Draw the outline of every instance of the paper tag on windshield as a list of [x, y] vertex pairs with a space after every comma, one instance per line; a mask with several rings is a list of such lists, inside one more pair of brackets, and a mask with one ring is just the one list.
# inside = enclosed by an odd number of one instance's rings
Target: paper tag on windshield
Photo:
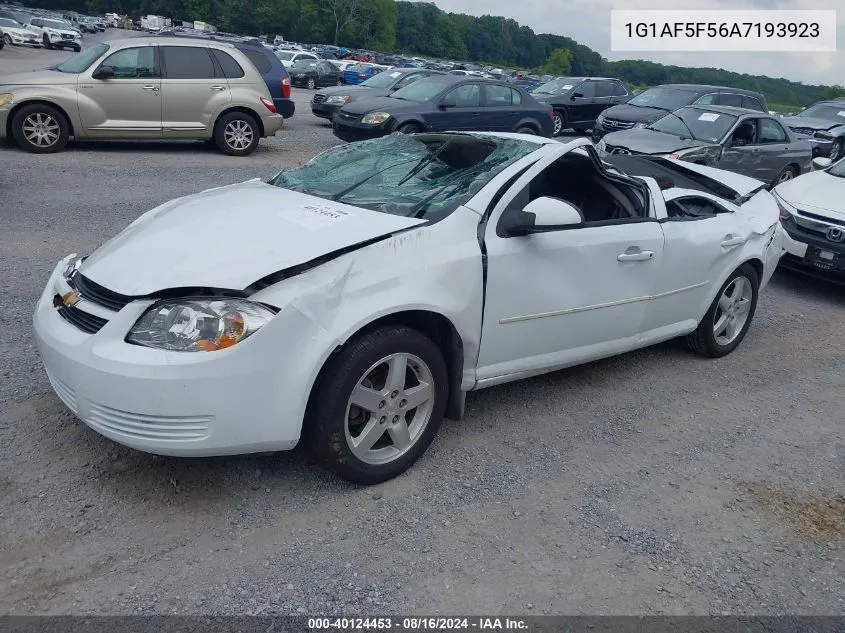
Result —
[[393, 78], [399, 77], [402, 73], [400, 72], [392, 72], [391, 74], [390, 72], [390, 77]]
[[343, 220], [349, 216], [347, 212], [339, 208], [327, 205], [316, 203], [311, 203], [293, 208], [294, 213], [281, 212], [283, 218], [292, 221], [308, 229], [314, 229], [326, 226]]
[[845, 110], [841, 111], [840, 111], [836, 114], [839, 116], [845, 117]]
[[561, 90], [567, 90], [572, 89], [573, 86], [568, 84], [563, 86], [562, 86]]
[[704, 113], [699, 116], [698, 120], [703, 121], [713, 122], [717, 120], [720, 115], [715, 113]]

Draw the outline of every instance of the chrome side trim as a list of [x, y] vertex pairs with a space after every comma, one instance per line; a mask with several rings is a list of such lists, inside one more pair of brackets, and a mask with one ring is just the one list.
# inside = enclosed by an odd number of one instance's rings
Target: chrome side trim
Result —
[[499, 324], [504, 324], [523, 321], [564, 315], [582, 312], [597, 309], [656, 299], [699, 288], [710, 283], [709, 280], [700, 283], [677, 289], [657, 294], [631, 298], [605, 303], [548, 312], [509, 317], [499, 319]]

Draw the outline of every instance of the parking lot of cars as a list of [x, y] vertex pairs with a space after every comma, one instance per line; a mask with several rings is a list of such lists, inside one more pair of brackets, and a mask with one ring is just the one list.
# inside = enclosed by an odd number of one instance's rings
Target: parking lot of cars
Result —
[[[780, 270], [761, 295], [754, 320], [741, 347], [719, 361], [692, 357], [674, 342], [469, 395], [464, 420], [444, 423], [428, 452], [404, 475], [376, 487], [358, 488], [316, 468], [304, 452], [206, 459], [156, 457], [124, 448], [85, 427], [54, 394], [36, 351], [31, 324], [36, 301], [57, 261], [69, 253], [87, 254], [147, 211], [174, 198], [295, 168], [339, 142], [327, 121], [311, 115], [312, 90], [292, 89], [297, 113], [248, 157], [225, 156], [194, 141], [88, 141], [69, 145], [62, 153], [40, 155], [0, 148], [2, 313], [0, 352], [0, 513], [5, 525], [0, 551], [0, 610], [5, 613], [429, 613], [490, 612], [643, 614], [838, 613], [843, 609], [845, 514], [842, 473], [845, 342], [841, 334], [845, 303], [839, 286]], [[9, 46], [0, 53], [0, 74], [29, 70], [64, 59], [72, 53]], [[232, 224], [253, 222], [249, 205], [231, 205]], [[152, 251], [134, 264], [142, 271], [161, 265]], [[209, 251], [227, 249], [225, 234], [206, 244]], [[85, 48], [109, 34], [85, 34]], [[798, 204], [806, 193], [795, 189], [788, 202]], [[178, 270], [178, 251], [165, 254]]]

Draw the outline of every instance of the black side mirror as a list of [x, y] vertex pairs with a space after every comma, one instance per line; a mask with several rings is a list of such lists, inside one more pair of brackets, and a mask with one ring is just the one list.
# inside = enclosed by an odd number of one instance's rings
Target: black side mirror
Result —
[[102, 66], [95, 70], [92, 76], [94, 79], [103, 80], [115, 77], [115, 73], [113, 68], [109, 66]]
[[584, 94], [579, 92], [572, 93], [571, 100], [575, 100], [577, 98], [583, 98], [584, 96]]
[[441, 109], [446, 109], [457, 108], [457, 103], [455, 99], [450, 98], [442, 100], [438, 107]]

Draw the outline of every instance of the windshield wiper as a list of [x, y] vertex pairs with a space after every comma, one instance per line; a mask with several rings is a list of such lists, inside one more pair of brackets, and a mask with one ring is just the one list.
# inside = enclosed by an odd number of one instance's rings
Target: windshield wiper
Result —
[[439, 188], [412, 207], [406, 217], [420, 218], [424, 213], [429, 203], [442, 193], [444, 191], [450, 187], [456, 187], [460, 183], [450, 183]]
[[430, 151], [429, 155], [421, 159], [416, 166], [409, 171], [396, 185], [398, 187], [402, 185], [409, 180], [437, 158], [452, 142], [455, 139], [451, 138], [434, 152]]
[[407, 159], [390, 165], [382, 169], [377, 170], [371, 173], [361, 180], [355, 183], [335, 194], [329, 200], [335, 201], [339, 201], [344, 197], [350, 193], [376, 176], [402, 164], [409, 162], [415, 159]]

